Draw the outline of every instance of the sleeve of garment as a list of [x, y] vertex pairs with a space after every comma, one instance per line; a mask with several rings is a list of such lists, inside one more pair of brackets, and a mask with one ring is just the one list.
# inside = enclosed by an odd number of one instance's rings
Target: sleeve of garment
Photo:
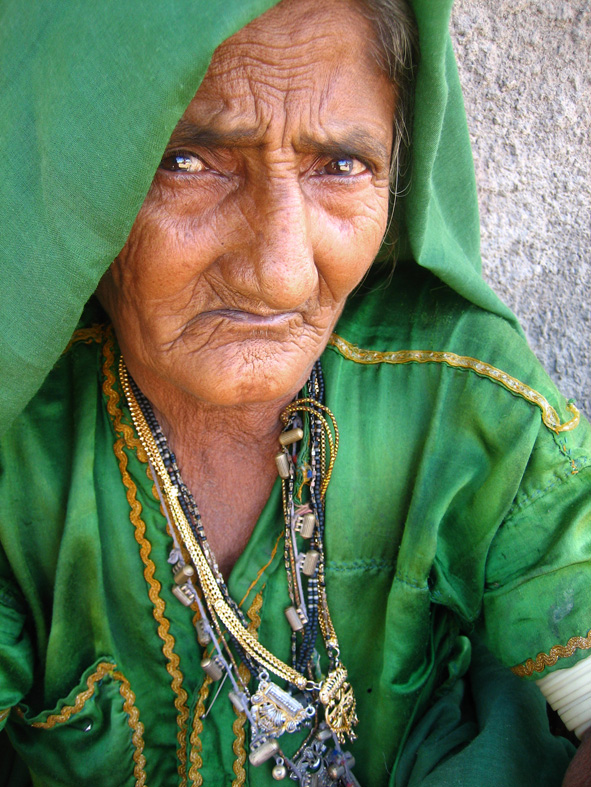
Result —
[[542, 427], [513, 505], [491, 544], [487, 561], [483, 613], [486, 643], [493, 653], [519, 677], [538, 679], [556, 670], [570, 668], [591, 654], [591, 429], [584, 419], [572, 432], [557, 433]]

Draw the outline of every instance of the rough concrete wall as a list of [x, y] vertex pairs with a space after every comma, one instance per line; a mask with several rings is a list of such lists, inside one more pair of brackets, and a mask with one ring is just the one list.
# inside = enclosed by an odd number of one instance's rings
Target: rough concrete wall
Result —
[[591, 166], [591, 0], [457, 0], [452, 15], [452, 35], [456, 47], [474, 153], [482, 223], [482, 253], [485, 278], [517, 314], [534, 350], [565, 395], [574, 397], [587, 415], [591, 416]]

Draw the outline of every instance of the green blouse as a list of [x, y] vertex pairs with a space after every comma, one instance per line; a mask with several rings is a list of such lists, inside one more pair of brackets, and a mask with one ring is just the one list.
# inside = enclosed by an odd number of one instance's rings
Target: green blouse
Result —
[[[515, 329], [506, 320], [470, 304], [417, 265], [401, 265], [387, 287], [369, 286], [352, 299], [322, 359], [329, 405], [337, 420], [342, 441], [326, 501], [327, 590], [330, 609], [358, 704], [359, 738], [352, 746], [356, 776], [364, 787], [398, 784], [396, 764], [411, 731], [439, 697], [449, 697], [469, 664], [469, 636], [478, 635], [505, 667], [528, 679], [574, 664], [591, 649], [590, 428], [559, 395]], [[172, 543], [116, 377], [117, 348], [109, 328], [81, 327], [36, 396], [5, 435], [0, 446], [0, 711], [12, 744], [30, 769], [35, 787], [146, 785], [272, 785], [271, 767], [252, 768], [247, 760], [248, 729], [227, 698], [228, 689], [205, 681], [191, 611], [171, 595], [172, 575], [167, 560]], [[261, 641], [278, 657], [289, 660], [290, 630], [282, 611], [289, 604], [283, 559], [281, 502], [278, 484], [229, 580], [230, 593], [242, 606]], [[533, 784], [557, 784], [561, 774], [541, 771]], [[495, 784], [526, 784], [515, 776]], [[553, 761], [564, 770], [567, 754]]]

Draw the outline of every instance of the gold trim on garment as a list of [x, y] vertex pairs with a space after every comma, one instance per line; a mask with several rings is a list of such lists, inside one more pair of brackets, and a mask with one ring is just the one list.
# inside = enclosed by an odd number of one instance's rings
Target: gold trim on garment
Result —
[[[114, 671], [118, 665], [106, 662], [101, 662], [97, 667], [96, 671], [88, 677], [86, 683], [87, 689], [81, 692], [76, 696], [74, 704], [69, 706], [64, 706], [59, 713], [50, 715], [45, 722], [32, 722], [31, 726], [37, 728], [50, 729], [61, 723], [68, 721], [73, 715], [81, 711], [85, 704], [95, 692], [96, 683], [104, 678], [108, 674], [114, 675]], [[18, 714], [23, 715], [22, 711]]]
[[591, 649], [591, 629], [586, 637], [576, 636], [570, 638], [565, 646], [561, 645], [556, 645], [551, 648], [548, 654], [541, 652], [536, 656], [535, 660], [530, 658], [521, 664], [511, 668], [512, 672], [520, 677], [529, 677], [535, 672], [542, 672], [546, 667], [555, 665], [560, 658], [567, 658], [571, 656], [578, 650], [587, 650]]
[[[145, 787], [146, 776], [145, 771], [146, 760], [143, 754], [144, 744], [143, 735], [144, 727], [139, 718], [139, 712], [135, 702], [135, 696], [128, 681], [122, 673], [116, 669], [117, 665], [107, 662], [99, 662], [96, 671], [89, 676], [86, 681], [87, 688], [76, 696], [74, 704], [69, 706], [64, 706], [59, 713], [50, 715], [45, 722], [32, 722], [30, 726], [43, 729], [53, 729], [56, 725], [66, 722], [74, 715], [81, 711], [89, 699], [95, 694], [96, 684], [108, 675], [120, 683], [119, 691], [123, 701], [123, 709], [128, 718], [128, 724], [132, 732], [132, 741], [134, 748], [133, 758], [134, 764], [135, 787]], [[23, 711], [19, 709], [19, 716], [24, 717]]]
[[[232, 787], [243, 787], [246, 781], [246, 773], [244, 766], [246, 760], [245, 737], [244, 727], [247, 721], [246, 714], [235, 709], [236, 717], [232, 727], [235, 738], [233, 745], [233, 751], [236, 758], [233, 764], [233, 770], [236, 777], [232, 783]], [[263, 601], [263, 587], [255, 596], [247, 613], [249, 620], [248, 629], [254, 637], [261, 623], [260, 612]], [[250, 672], [243, 662], [239, 668], [239, 676], [243, 684], [247, 684], [251, 677]], [[273, 556], [267, 565], [272, 561], [280, 540], [277, 540]]]
[[407, 350], [383, 352], [362, 349], [333, 333], [327, 344], [336, 348], [343, 357], [356, 363], [371, 365], [385, 363], [393, 365], [411, 363], [444, 363], [452, 367], [470, 370], [505, 387], [509, 391], [521, 397], [540, 408], [543, 422], [548, 428], [556, 433], [571, 431], [577, 427], [580, 421], [580, 413], [573, 403], [569, 402], [566, 407], [572, 415], [571, 419], [563, 423], [553, 406], [539, 393], [515, 378], [483, 361], [467, 356], [461, 356], [451, 352], [419, 350]]
[[[273, 548], [268, 562], [258, 571], [256, 576], [249, 586], [238, 606], [241, 607], [244, 603], [264, 572], [272, 563], [276, 555], [279, 544], [286, 534], [282, 531], [279, 535]], [[249, 617], [254, 607], [257, 596], [255, 598], [247, 613]], [[262, 604], [262, 596], [261, 601], [257, 609], [258, 610]], [[256, 627], [257, 629], [260, 622], [260, 618]]]
[[142, 507], [137, 498], [137, 488], [127, 470], [128, 459], [123, 449], [135, 450], [139, 461], [147, 464], [147, 456], [132, 427], [122, 422], [122, 413], [119, 394], [114, 387], [116, 378], [113, 369], [115, 362], [112, 331], [108, 328], [106, 341], [103, 346], [104, 363], [103, 370], [104, 377], [103, 390], [107, 398], [107, 409], [111, 417], [115, 431], [120, 435], [113, 447], [118, 462], [130, 509], [130, 520], [134, 527], [135, 538], [140, 548], [140, 556], [144, 565], [144, 577], [149, 587], [148, 595], [153, 605], [153, 615], [158, 625], [158, 635], [163, 642], [162, 651], [167, 661], [166, 668], [171, 678], [171, 687], [175, 695], [174, 705], [177, 711], [178, 771], [180, 779], [180, 787], [186, 787], [186, 734], [189, 711], [186, 703], [188, 696], [183, 686], [183, 674], [179, 668], [180, 658], [174, 651], [175, 639], [170, 633], [170, 623], [165, 616], [165, 603], [160, 596], [161, 584], [154, 576], [156, 566], [150, 557], [151, 545], [145, 535], [146, 527], [141, 515]]
[[[209, 694], [212, 681], [210, 677], [206, 676], [200, 690], [194, 716], [190, 742], [191, 746], [189, 758], [191, 765], [189, 771], [189, 779], [194, 787], [201, 787], [203, 783], [203, 778], [200, 772], [203, 762], [201, 754], [202, 744], [200, 737], [203, 730], [203, 723], [202, 718], [205, 713], [205, 703]], [[246, 779], [246, 773], [244, 766], [246, 760], [245, 737], [244, 727], [246, 722], [246, 714], [236, 711], [237, 717], [233, 724], [232, 728], [235, 738], [233, 742], [233, 752], [236, 758], [233, 764], [233, 770], [236, 777], [232, 783], [232, 787], [243, 787]], [[262, 606], [262, 599], [263, 587], [255, 596], [246, 614], [250, 620], [248, 629], [254, 636], [260, 625], [260, 610]], [[250, 673], [245, 664], [241, 663], [238, 668], [240, 680], [245, 684], [250, 680]], [[252, 584], [240, 605], [240, 607], [250, 591]], [[266, 568], [272, 562], [273, 557], [264, 567]], [[273, 552], [274, 557], [279, 539]]]
[[108, 326], [101, 324], [95, 324], [87, 328], [77, 329], [73, 334], [62, 354], [66, 354], [74, 344], [81, 342], [86, 344], [97, 343], [102, 343], [105, 339]]
[[190, 764], [189, 777], [192, 783], [193, 787], [201, 787], [203, 780], [200, 770], [203, 764], [203, 760], [201, 755], [202, 747], [200, 736], [203, 730], [203, 723], [202, 718], [205, 712], [205, 703], [209, 694], [210, 688], [213, 681], [211, 677], [206, 675], [200, 690], [195, 710], [190, 740], [191, 745], [189, 759]]
[[0, 723], [2, 723], [9, 715], [12, 709], [13, 708], [8, 708], [1, 711], [0, 712]]

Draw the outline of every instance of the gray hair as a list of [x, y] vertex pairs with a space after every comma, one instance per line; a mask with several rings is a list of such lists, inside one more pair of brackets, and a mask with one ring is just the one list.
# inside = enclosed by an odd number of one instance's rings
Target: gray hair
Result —
[[405, 168], [407, 162], [412, 122], [412, 105], [415, 71], [419, 55], [418, 32], [414, 14], [406, 0], [357, 0], [366, 18], [373, 24], [376, 35], [373, 54], [380, 67], [387, 73], [396, 90], [397, 96], [395, 114], [393, 119], [394, 129], [390, 181], [392, 189], [397, 193], [399, 186], [399, 179]]

